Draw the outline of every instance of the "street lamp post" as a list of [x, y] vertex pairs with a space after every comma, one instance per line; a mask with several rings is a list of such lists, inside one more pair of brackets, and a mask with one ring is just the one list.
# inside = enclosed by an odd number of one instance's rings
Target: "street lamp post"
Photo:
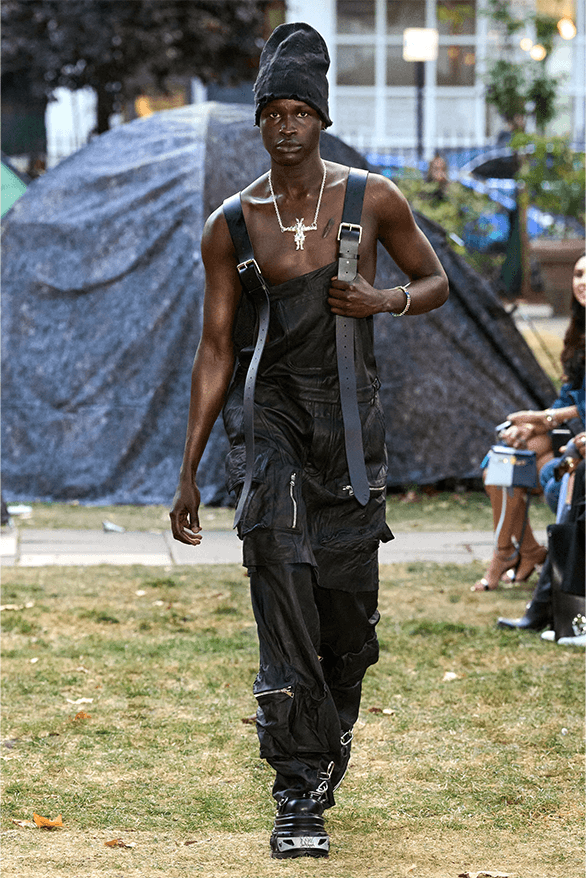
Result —
[[436, 61], [438, 53], [438, 42], [439, 36], [436, 28], [406, 28], [403, 33], [403, 60], [415, 62], [416, 88], [417, 158], [420, 163], [423, 158], [423, 124], [424, 102], [425, 70], [425, 61]]
[[414, 62], [415, 64], [417, 104], [417, 153], [418, 161], [421, 162], [423, 158], [423, 122], [424, 100], [425, 70], [425, 62], [422, 60], [418, 60]]

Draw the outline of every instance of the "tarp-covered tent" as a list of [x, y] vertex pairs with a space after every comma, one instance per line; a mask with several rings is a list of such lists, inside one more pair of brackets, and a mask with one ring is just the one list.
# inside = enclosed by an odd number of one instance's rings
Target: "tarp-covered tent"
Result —
[[[205, 217], [228, 196], [269, 168], [249, 106], [211, 103], [164, 112], [120, 127], [96, 139], [31, 185], [5, 218], [3, 252], [3, 487], [8, 498], [120, 503], [168, 503], [173, 494], [183, 450], [192, 358], [201, 332], [204, 274], [198, 247]], [[376, 317], [376, 350], [382, 383], [381, 394], [388, 421], [389, 484], [426, 483], [478, 475], [480, 462], [492, 438], [494, 426], [511, 410], [548, 405], [555, 393], [491, 288], [452, 251], [441, 229], [418, 217], [450, 276], [450, 302], [431, 315], [395, 320], [387, 315]], [[205, 502], [225, 500], [224, 477], [225, 434], [218, 421], [199, 471]], [[321, 149], [324, 158], [365, 167], [364, 159], [340, 141], [324, 132]], [[377, 284], [388, 287], [403, 279], [391, 259], [381, 250]]]

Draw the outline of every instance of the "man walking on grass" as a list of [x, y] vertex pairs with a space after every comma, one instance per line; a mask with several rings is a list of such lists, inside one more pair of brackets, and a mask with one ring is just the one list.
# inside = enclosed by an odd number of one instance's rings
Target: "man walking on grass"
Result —
[[[261, 754], [276, 771], [273, 794], [278, 806], [270, 843], [273, 857], [328, 856], [329, 842], [322, 813], [334, 804], [334, 793], [346, 771], [365, 670], [377, 661], [378, 545], [393, 538], [385, 522], [386, 457], [385, 436], [373, 350], [372, 315], [385, 312], [396, 317], [419, 315], [441, 306], [448, 296], [447, 278], [431, 246], [416, 225], [405, 199], [388, 179], [321, 160], [320, 132], [329, 125], [327, 71], [330, 59], [322, 37], [306, 23], [279, 25], [264, 47], [255, 88], [256, 119], [271, 169], [209, 216], [201, 241], [206, 275], [203, 333], [194, 361], [185, 453], [171, 516], [174, 538], [196, 547], [201, 540], [196, 472], [214, 423], [221, 409], [231, 446], [227, 462], [228, 487], [238, 495], [236, 518], [259, 636], [260, 667], [253, 689], [258, 703], [257, 724]], [[410, 281], [409, 288], [375, 289], [376, 249], [379, 239]]]

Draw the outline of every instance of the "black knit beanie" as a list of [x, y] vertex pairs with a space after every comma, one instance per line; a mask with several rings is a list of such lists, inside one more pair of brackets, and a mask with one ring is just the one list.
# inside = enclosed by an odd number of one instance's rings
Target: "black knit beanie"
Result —
[[332, 125], [328, 109], [328, 83], [326, 75], [330, 62], [327, 46], [320, 34], [308, 24], [299, 22], [279, 25], [273, 32], [266, 43], [261, 54], [258, 75], [254, 86], [255, 106], [255, 125], [259, 124], [260, 113], [266, 104], [279, 99], [293, 99], [305, 102], [319, 113], [326, 127]]

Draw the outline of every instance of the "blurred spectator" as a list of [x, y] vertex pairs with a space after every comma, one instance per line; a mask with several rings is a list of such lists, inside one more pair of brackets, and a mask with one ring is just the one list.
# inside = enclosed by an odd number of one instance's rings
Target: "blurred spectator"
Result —
[[426, 179], [427, 182], [437, 183], [437, 187], [433, 196], [434, 200], [439, 201], [443, 200], [447, 197], [446, 194], [447, 187], [449, 183], [448, 166], [446, 161], [439, 151], [436, 151], [435, 156], [429, 164]]
[[[584, 355], [584, 338], [586, 291], [586, 255], [579, 258], [575, 265], [572, 284], [573, 296], [571, 319], [565, 338], [561, 359], [565, 378], [559, 396], [546, 411], [520, 411], [507, 416], [511, 425], [498, 436], [500, 443], [515, 448], [535, 451], [540, 479], [551, 507], [555, 511], [559, 487], [552, 473], [557, 460], [552, 443], [552, 431], [564, 424], [579, 419], [583, 430], [585, 416]], [[538, 565], [544, 562], [547, 550], [538, 543], [532, 531], [527, 512], [528, 494], [526, 488], [507, 489], [506, 507], [503, 513], [503, 489], [493, 485], [484, 485], [492, 504], [494, 528], [497, 533], [497, 546], [484, 577], [474, 584], [472, 591], [486, 591], [496, 589], [501, 578], [519, 582], [527, 581]], [[511, 567], [515, 570], [512, 576], [506, 576]]]

